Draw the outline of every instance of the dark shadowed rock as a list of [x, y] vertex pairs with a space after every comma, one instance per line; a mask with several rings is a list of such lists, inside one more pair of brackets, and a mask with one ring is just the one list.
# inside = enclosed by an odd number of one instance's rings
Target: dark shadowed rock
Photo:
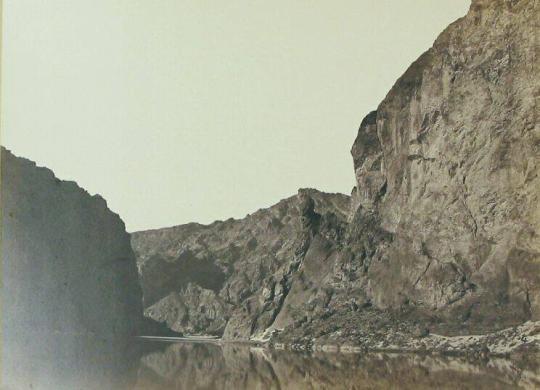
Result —
[[105, 200], [98, 196], [92, 196], [72, 182], [58, 180], [50, 170], [36, 166], [33, 162], [16, 157], [2, 147], [1, 157], [2, 233], [2, 249], [3, 283], [2, 295], [3, 347], [2, 353], [3, 385], [7, 388], [59, 388], [122, 388], [128, 385], [128, 375], [134, 355], [129, 347], [133, 336], [139, 333], [142, 319], [141, 290], [138, 283], [136, 266], [128, 235], [121, 219], [107, 208]]

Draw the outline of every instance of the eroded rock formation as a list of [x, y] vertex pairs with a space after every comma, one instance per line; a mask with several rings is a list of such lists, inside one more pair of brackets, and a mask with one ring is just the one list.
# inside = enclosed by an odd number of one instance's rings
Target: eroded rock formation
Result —
[[540, 132], [537, 103], [539, 90], [537, 27], [540, 13], [536, 1], [474, 0], [467, 15], [449, 26], [438, 38], [431, 49], [422, 55], [397, 82], [376, 110], [364, 119], [352, 150], [357, 186], [353, 194], [356, 218], [361, 221], [366, 213], [377, 214], [377, 225], [390, 236], [376, 247], [377, 258], [367, 270], [368, 294], [379, 308], [396, 308], [406, 303], [448, 315], [466, 323], [495, 328], [540, 318]]
[[218, 221], [210, 225], [189, 224], [170, 228], [133, 233], [132, 238], [133, 247], [137, 255], [139, 271], [144, 294], [145, 314], [158, 321], [166, 322], [172, 330], [194, 334], [207, 333], [223, 335], [227, 338], [244, 339], [262, 333], [274, 324], [282, 325], [302, 314], [294, 312], [294, 301], [301, 301], [312, 294], [325, 296], [324, 292], [315, 293], [318, 289], [314, 281], [303, 280], [305, 272], [316, 274], [321, 278], [332, 272], [333, 260], [318, 262], [337, 254], [337, 237], [344, 233], [349, 207], [349, 197], [341, 194], [326, 194], [313, 190], [300, 190], [298, 195], [284, 200], [267, 209], [257, 211], [241, 220]]
[[298, 195], [240, 220], [231, 220], [206, 226], [192, 224], [134, 234], [132, 239], [142, 279], [147, 315], [182, 331], [223, 334], [225, 338], [245, 339], [271, 335], [273, 330], [284, 330], [277, 339], [311, 342], [318, 339], [355, 340], [380, 338], [383, 348], [386, 335], [397, 334], [422, 337], [432, 332], [463, 334], [492, 332], [540, 318], [540, 127], [537, 120], [540, 83], [537, 53], [538, 2], [531, 0], [474, 0], [467, 15], [450, 25], [396, 83], [378, 107], [364, 118], [351, 151], [357, 184], [350, 198], [303, 190]]

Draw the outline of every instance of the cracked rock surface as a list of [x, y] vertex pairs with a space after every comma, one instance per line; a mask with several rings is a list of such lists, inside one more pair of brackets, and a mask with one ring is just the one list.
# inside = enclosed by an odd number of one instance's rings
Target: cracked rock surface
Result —
[[376, 110], [365, 118], [352, 149], [357, 182], [353, 195], [356, 214], [377, 213], [379, 226], [392, 237], [377, 248], [380, 256], [367, 270], [368, 294], [378, 308], [400, 308], [405, 302], [435, 312], [449, 320], [454, 318], [465, 324], [465, 331], [500, 328], [530, 319], [540, 320], [540, 177], [540, 132], [537, 103], [540, 86], [537, 57], [539, 10], [536, 1], [474, 0], [467, 15], [452, 24], [438, 37], [433, 46], [414, 63], [396, 83]]
[[375, 111], [365, 116], [351, 151], [356, 181], [351, 197], [308, 190], [240, 220], [219, 221], [209, 225], [190, 224], [132, 234], [144, 294], [146, 314], [177, 331], [216, 334], [228, 339], [266, 339], [281, 332], [276, 341], [310, 343], [329, 338], [360, 342], [373, 333], [398, 334], [413, 338], [433, 333], [448, 336], [489, 333], [540, 320], [540, 129], [537, 104], [540, 89], [537, 31], [540, 12], [537, 0], [473, 0], [468, 14], [443, 31], [430, 49], [407, 69]]
[[[274, 324], [282, 326], [299, 317], [301, 309], [295, 307], [294, 301], [302, 301], [313, 294], [326, 298], [326, 292], [307, 279], [304, 274], [312, 272], [305, 260], [315, 261], [315, 268], [322, 264], [326, 268], [313, 270], [320, 275], [326, 270], [330, 276], [333, 261], [318, 262], [321, 257], [337, 255], [337, 237], [344, 233], [349, 209], [349, 197], [341, 194], [326, 194], [313, 190], [305, 189], [267, 209], [260, 210], [240, 220], [217, 221], [210, 225], [189, 224], [170, 228], [133, 233], [132, 244], [136, 254], [144, 297], [145, 314], [151, 318], [165, 323], [175, 331], [191, 334], [214, 334], [233, 339], [246, 339], [261, 333]], [[325, 310], [321, 302], [318, 310]]]

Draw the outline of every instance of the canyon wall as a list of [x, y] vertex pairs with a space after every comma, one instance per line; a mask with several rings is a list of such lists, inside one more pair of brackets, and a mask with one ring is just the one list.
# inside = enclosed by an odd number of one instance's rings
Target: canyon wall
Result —
[[3, 284], [2, 294], [3, 350], [3, 385], [7, 388], [100, 388], [120, 388], [125, 373], [132, 369], [127, 351], [132, 339], [140, 330], [142, 319], [141, 293], [133, 251], [122, 220], [107, 208], [105, 200], [98, 196], [91, 196], [73, 182], [61, 181], [48, 169], [35, 166], [33, 162], [16, 156], [2, 147], [1, 157], [2, 247]]
[[172, 329], [189, 333], [212, 333], [235, 339], [262, 339], [278, 332], [294, 340], [335, 339], [362, 340], [382, 338], [394, 331], [420, 336], [432, 331], [450, 334], [486, 333], [540, 318], [540, 132], [537, 103], [540, 89], [537, 30], [540, 14], [536, 0], [474, 0], [467, 15], [450, 25], [437, 39], [432, 47], [408, 68], [376, 109], [363, 119], [351, 152], [357, 185], [350, 196], [323, 194], [313, 190], [301, 190], [298, 195], [245, 218], [207, 225], [191, 224], [133, 234], [132, 239], [144, 291], [146, 315], [169, 325]]
[[379, 243], [366, 275], [368, 282], [367, 294], [379, 308], [395, 308], [406, 304], [418, 306], [470, 324], [474, 323], [496, 328], [540, 317], [540, 131], [537, 105], [540, 88], [538, 68], [538, 1], [474, 0], [467, 15], [449, 26], [438, 38], [432, 47], [415, 62], [396, 83], [376, 110], [364, 119], [352, 149], [357, 186], [353, 194], [355, 217], [361, 224], [366, 213], [376, 215], [378, 224], [390, 237]]
[[291, 299], [302, 300], [306, 295], [317, 294], [318, 287], [304, 285], [302, 264], [307, 253], [320, 266], [312, 271], [322, 278], [333, 263], [332, 257], [337, 254], [336, 237], [344, 232], [349, 208], [349, 197], [341, 194], [327, 194], [308, 189], [300, 190], [298, 195], [284, 200], [269, 208], [260, 210], [240, 220], [217, 221], [210, 225], [190, 224], [168, 228], [132, 233], [132, 244], [136, 254], [144, 297], [145, 315], [160, 322], [166, 322], [171, 329], [180, 332], [194, 334], [207, 333], [219, 335], [224, 334], [226, 338], [245, 339], [263, 332], [274, 324], [290, 320], [294, 317], [304, 315], [288, 313], [283, 320], [283, 307], [289, 307]]

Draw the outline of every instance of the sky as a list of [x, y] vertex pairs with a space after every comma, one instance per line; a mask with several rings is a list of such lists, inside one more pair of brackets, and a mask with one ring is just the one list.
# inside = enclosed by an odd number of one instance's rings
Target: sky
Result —
[[309, 187], [328, 192], [350, 193], [355, 181], [350, 150], [362, 118], [377, 106], [397, 79], [420, 54], [429, 48], [440, 32], [451, 22], [467, 13], [470, 0], [227, 0], [4, 0], [2, 31], [1, 144], [19, 155], [52, 169], [60, 179], [73, 180], [92, 194], [98, 193], [106, 199], [111, 210], [121, 215], [129, 232], [193, 222], [207, 223], [232, 217], [239, 218], [296, 193], [299, 188]]

